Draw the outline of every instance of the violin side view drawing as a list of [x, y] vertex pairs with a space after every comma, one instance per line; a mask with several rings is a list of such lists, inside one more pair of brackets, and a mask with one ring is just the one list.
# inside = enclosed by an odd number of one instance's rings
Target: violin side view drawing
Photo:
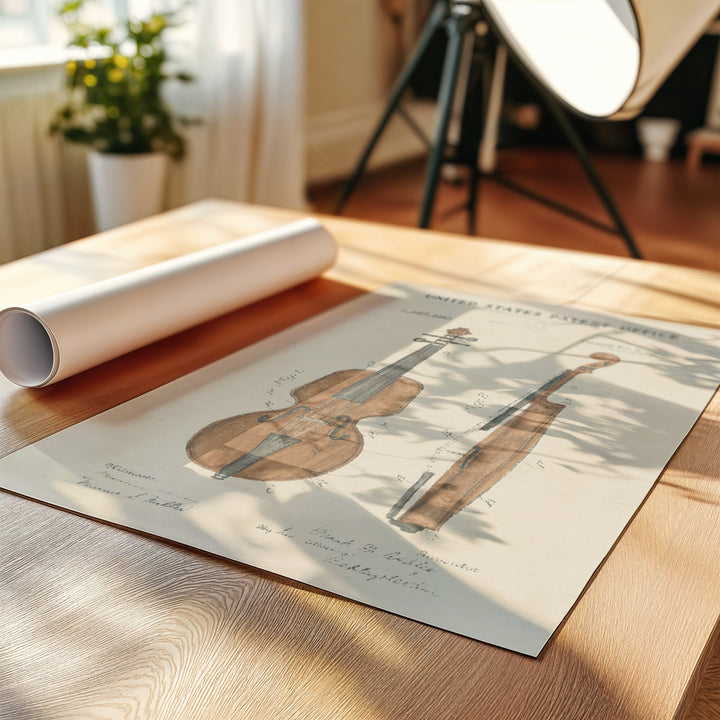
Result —
[[[513, 469], [531, 452], [565, 406], [548, 400], [549, 396], [576, 376], [615, 364], [620, 358], [608, 353], [594, 353], [589, 356], [598, 362], [585, 364], [573, 370], [567, 370], [554, 377], [537, 389], [501, 411], [482, 426], [480, 430], [496, 429], [464, 454], [410, 507], [401, 514], [404, 499], [411, 500], [407, 493], [389, 514], [391, 521], [402, 529], [412, 532], [424, 529], [437, 530], [448, 520], [486, 492]], [[424, 480], [428, 479], [431, 474], [425, 473]], [[522, 413], [517, 412], [526, 405]]]
[[404, 409], [423, 389], [422, 383], [405, 376], [410, 370], [448, 345], [468, 345], [469, 329], [457, 328], [447, 331], [444, 336], [428, 335], [414, 340], [423, 346], [379, 370], [339, 370], [295, 389], [290, 393], [295, 400], [293, 405], [282, 409], [238, 415], [215, 422], [201, 429], [187, 443], [186, 450], [188, 457], [199, 466], [212, 471], [217, 479], [233, 477], [263, 481], [277, 481], [309, 478], [332, 472], [352, 461], [363, 448], [363, 437], [356, 424], [364, 418], [395, 415]]

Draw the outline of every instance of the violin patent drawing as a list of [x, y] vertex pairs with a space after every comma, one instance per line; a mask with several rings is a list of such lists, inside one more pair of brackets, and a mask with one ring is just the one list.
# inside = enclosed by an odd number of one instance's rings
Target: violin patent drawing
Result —
[[619, 357], [606, 353], [594, 353], [589, 356], [598, 362], [584, 364], [576, 369], [564, 371], [518, 401], [504, 409], [482, 426], [479, 430], [494, 430], [457, 460], [415, 503], [402, 513], [394, 512], [390, 518], [393, 523], [406, 531], [413, 532], [424, 529], [437, 530], [448, 520], [486, 492], [510, 472], [531, 452], [559, 414], [567, 406], [548, 400], [550, 395], [575, 377], [619, 362]]
[[425, 335], [414, 340], [424, 345], [400, 359], [376, 371], [354, 369], [337, 371], [294, 389], [291, 394], [295, 401], [293, 405], [280, 409], [243, 414], [220, 420], [200, 429], [186, 444], [187, 455], [194, 463], [213, 472], [216, 479], [232, 477], [263, 481], [278, 481], [311, 478], [331, 472], [352, 461], [363, 449], [363, 436], [356, 424], [364, 418], [395, 415], [404, 409], [423, 389], [423, 384], [404, 375], [448, 345], [468, 345], [469, 330], [465, 328], [446, 330], [445, 335]]

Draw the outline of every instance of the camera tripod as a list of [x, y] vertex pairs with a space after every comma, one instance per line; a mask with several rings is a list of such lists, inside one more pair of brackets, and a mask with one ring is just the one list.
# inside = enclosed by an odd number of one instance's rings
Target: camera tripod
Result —
[[[445, 27], [447, 34], [447, 43], [437, 98], [437, 118], [434, 142], [423, 138], [430, 150], [427, 165], [418, 226], [425, 229], [430, 226], [441, 168], [445, 164], [468, 165], [470, 169], [468, 212], [468, 233], [475, 234], [479, 178], [491, 180], [577, 220], [621, 236], [631, 257], [642, 258], [629, 230], [591, 160], [578, 133], [570, 121], [560, 102], [528, 72], [528, 77], [564, 135], [612, 221], [612, 225], [605, 224], [575, 209], [527, 189], [492, 170], [477, 166], [481, 142], [494, 142], [493, 132], [499, 114], [497, 84], [504, 82], [502, 75], [494, 76], [496, 58], [506, 58], [508, 50], [486, 17], [482, 0], [436, 0], [416, 44], [391, 93], [385, 109], [336, 205], [336, 212], [341, 213], [347, 201], [358, 185], [373, 151], [394, 113], [398, 111], [416, 133], [423, 134], [400, 107], [401, 100], [410, 85], [417, 67], [425, 56], [435, 33]], [[453, 110], [457, 103], [458, 78], [463, 64], [474, 52], [480, 56], [483, 69], [484, 86], [481, 101], [483, 116], [469, 132], [471, 137], [465, 139], [471, 149], [466, 159], [459, 158], [457, 151], [447, 140]], [[465, 106], [475, 89], [469, 83], [462, 102]], [[475, 31], [481, 21], [487, 24], [489, 30], [481, 36]]]

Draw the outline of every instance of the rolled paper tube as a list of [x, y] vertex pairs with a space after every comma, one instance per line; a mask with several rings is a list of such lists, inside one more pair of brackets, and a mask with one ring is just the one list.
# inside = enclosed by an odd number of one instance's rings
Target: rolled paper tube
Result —
[[289, 288], [316, 277], [333, 264], [337, 251], [333, 238], [321, 224], [312, 219], [304, 219], [277, 228], [208, 248], [77, 289], [28, 303], [22, 307], [10, 307], [0, 311], [0, 371], [11, 381], [21, 386], [39, 387], [51, 384], [140, 347]]

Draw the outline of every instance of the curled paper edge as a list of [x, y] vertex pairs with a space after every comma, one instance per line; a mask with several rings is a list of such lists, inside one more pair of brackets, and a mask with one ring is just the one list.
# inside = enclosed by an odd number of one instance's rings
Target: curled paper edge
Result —
[[56, 339], [51, 330], [38, 315], [24, 307], [11, 307], [0, 311], [0, 371], [10, 380], [16, 384], [29, 387], [39, 387], [52, 381], [57, 373], [59, 362], [59, 350]]
[[308, 218], [270, 230], [211, 247], [76, 289], [0, 311], [0, 370], [11, 382], [24, 387], [41, 387], [54, 383], [145, 345], [287, 289], [317, 276], [334, 263], [338, 251], [334, 239], [318, 221]]

